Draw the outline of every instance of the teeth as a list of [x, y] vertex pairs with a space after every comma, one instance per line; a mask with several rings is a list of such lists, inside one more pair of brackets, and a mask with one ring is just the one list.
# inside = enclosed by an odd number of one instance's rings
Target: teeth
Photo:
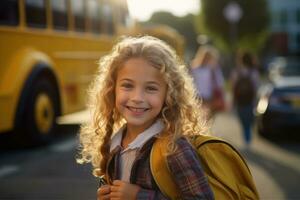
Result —
[[136, 108], [130, 107], [130, 111], [131, 110], [135, 112], [142, 112], [146, 110], [145, 108]]
[[134, 108], [132, 109], [136, 112], [141, 112], [145, 109], [135, 108]]

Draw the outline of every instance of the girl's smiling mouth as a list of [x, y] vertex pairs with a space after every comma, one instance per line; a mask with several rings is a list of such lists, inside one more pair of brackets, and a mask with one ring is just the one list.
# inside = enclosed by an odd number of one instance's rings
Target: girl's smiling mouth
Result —
[[139, 114], [137, 113], [142, 113], [150, 109], [148, 108], [143, 108], [128, 106], [126, 106], [126, 108], [133, 112]]

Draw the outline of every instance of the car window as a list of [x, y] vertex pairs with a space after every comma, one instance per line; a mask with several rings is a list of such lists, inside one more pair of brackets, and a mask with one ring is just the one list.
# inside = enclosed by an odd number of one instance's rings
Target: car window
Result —
[[283, 68], [282, 73], [283, 76], [300, 76], [300, 59], [299, 62], [295, 61], [288, 62], [288, 65], [287, 63], [286, 67]]

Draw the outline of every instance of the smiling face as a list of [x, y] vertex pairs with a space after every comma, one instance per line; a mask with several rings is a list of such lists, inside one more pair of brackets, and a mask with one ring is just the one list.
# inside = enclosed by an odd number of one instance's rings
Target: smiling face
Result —
[[115, 93], [116, 91], [116, 107], [119, 113], [124, 117], [127, 122], [127, 128], [133, 129], [139, 132], [141, 132], [148, 128], [155, 121], [161, 110], [163, 106], [165, 98], [167, 87], [165, 82], [163, 78], [158, 69], [154, 67], [148, 62], [142, 58], [132, 58], [127, 60], [117, 73], [116, 86]]

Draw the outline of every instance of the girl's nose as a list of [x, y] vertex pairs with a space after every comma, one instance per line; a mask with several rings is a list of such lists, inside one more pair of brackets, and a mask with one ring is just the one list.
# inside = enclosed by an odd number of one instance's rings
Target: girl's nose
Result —
[[144, 98], [144, 94], [142, 90], [140, 89], [135, 89], [132, 94], [131, 99], [133, 101], [136, 103], [138, 103], [143, 102]]

